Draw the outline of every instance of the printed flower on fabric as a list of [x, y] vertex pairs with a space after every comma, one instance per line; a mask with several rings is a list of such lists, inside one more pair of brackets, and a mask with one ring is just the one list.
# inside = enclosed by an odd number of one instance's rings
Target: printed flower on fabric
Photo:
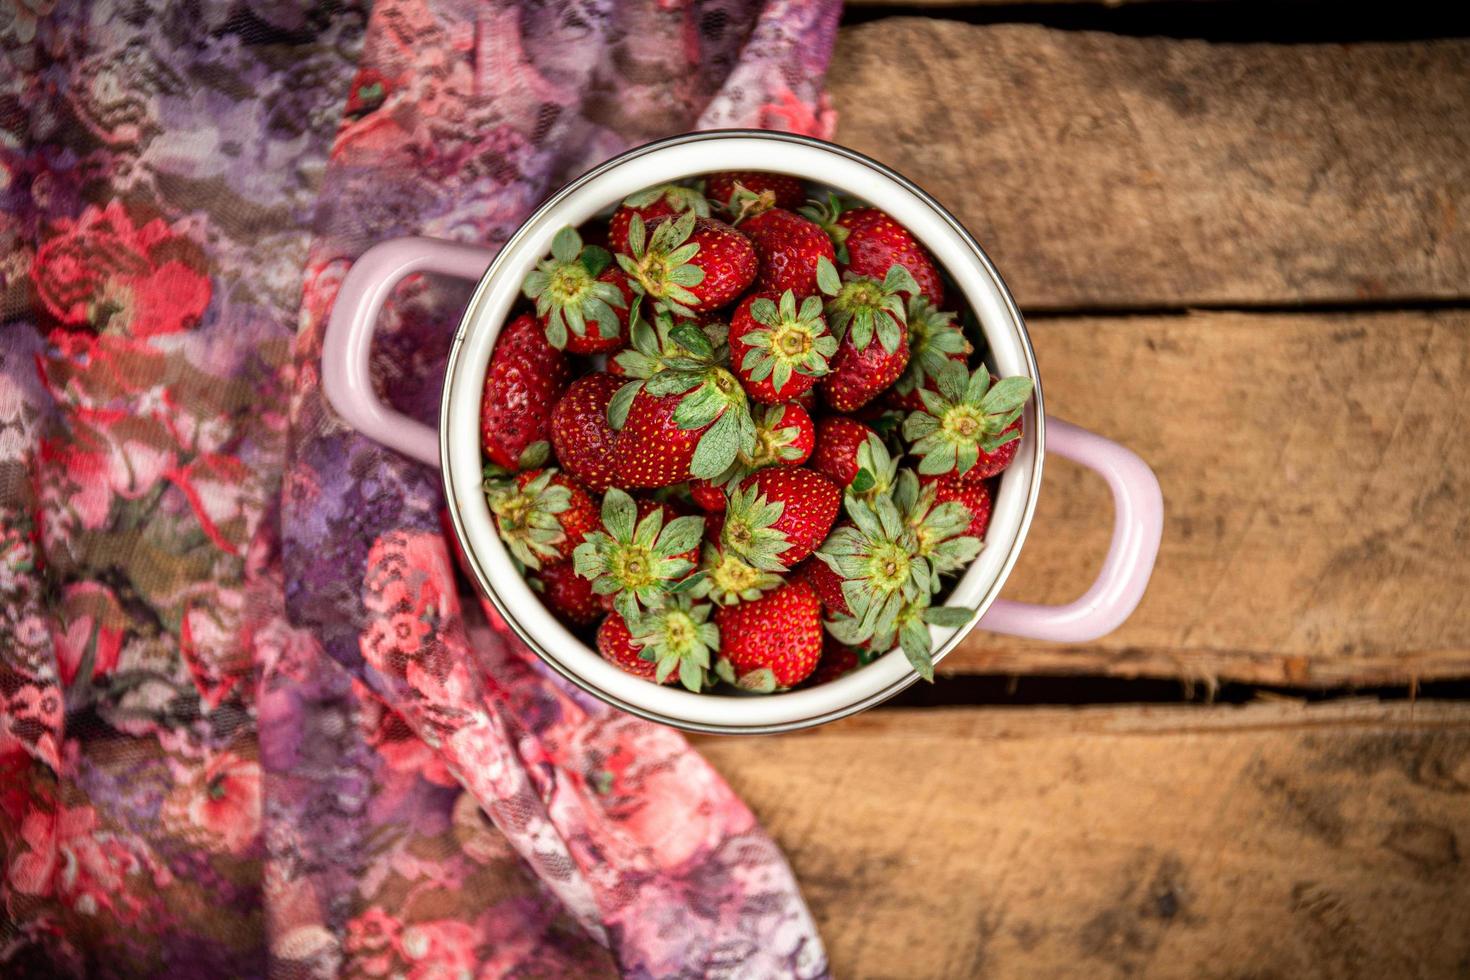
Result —
[[378, 906], [372, 906], [360, 916], [348, 921], [345, 948], [349, 957], [349, 972], [360, 972], [368, 976], [377, 977], [387, 976], [394, 963], [395, 957], [394, 949], [402, 929], [401, 922]]
[[165, 802], [163, 814], [166, 824], [188, 838], [212, 840], [232, 854], [240, 854], [256, 839], [261, 826], [262, 780], [261, 766], [255, 761], [226, 751], [216, 755], [187, 781], [173, 790]]
[[360, 649], [366, 661], [374, 668], [392, 676], [403, 677], [409, 660], [423, 651], [433, 632], [435, 620], [457, 612], [452, 571], [442, 537], [421, 532], [393, 532], [376, 540], [369, 552], [363, 586], [365, 607], [373, 614], [360, 636]]
[[62, 684], [70, 688], [79, 678], [84, 682], [101, 678], [111, 673], [117, 666], [127, 619], [111, 589], [104, 585], [88, 582], [80, 582], [67, 585], [63, 592], [58, 616], [52, 631], [52, 639]]
[[91, 806], [59, 807], [53, 811], [34, 806], [23, 819], [19, 837], [26, 847], [15, 854], [6, 870], [7, 885], [23, 896], [54, 897], [67, 907], [87, 917], [108, 909], [126, 920], [141, 910], [142, 902], [128, 890], [140, 884], [140, 871], [151, 871], [154, 886], [166, 885], [172, 876], [155, 862], [140, 842], [100, 828], [96, 812]]
[[59, 221], [36, 255], [30, 271], [43, 310], [61, 326], [147, 337], [176, 333], [194, 327], [209, 303], [212, 290], [201, 248], [158, 217], [139, 226], [121, 203], [115, 200], [102, 209], [89, 205], [79, 219]]
[[466, 923], [445, 919], [406, 926], [398, 935], [396, 945], [400, 955], [410, 964], [408, 974], [409, 980], [464, 980], [474, 976], [478, 958], [476, 954], [477, 932]]

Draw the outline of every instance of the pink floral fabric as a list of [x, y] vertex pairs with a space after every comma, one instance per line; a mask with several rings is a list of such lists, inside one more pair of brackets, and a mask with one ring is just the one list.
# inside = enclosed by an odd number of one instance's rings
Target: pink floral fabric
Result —
[[[159, 5], [25, 0], [0, 6], [0, 731], [0, 971], [9, 976], [824, 976], [826, 957], [784, 859], [741, 802], [677, 734], [606, 708], [558, 684], [470, 593], [443, 531], [438, 475], [348, 431], [321, 397], [318, 359], [326, 314], [350, 261], [376, 240], [412, 232], [495, 246], [557, 185], [630, 144], [699, 126], [768, 126], [827, 135], [833, 122], [820, 88], [838, 17], [834, 0], [638, 0], [626, 3], [385, 0], [374, 7], [224, 0]], [[432, 420], [450, 333], [467, 294], [464, 285], [410, 281], [387, 310], [375, 370], [387, 398]]]

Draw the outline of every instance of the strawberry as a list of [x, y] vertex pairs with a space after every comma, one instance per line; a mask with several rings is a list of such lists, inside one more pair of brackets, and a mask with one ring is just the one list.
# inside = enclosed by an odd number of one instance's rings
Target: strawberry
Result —
[[550, 429], [551, 441], [562, 468], [591, 490], [600, 493], [606, 491], [613, 483], [613, 445], [617, 434], [607, 421], [607, 405], [623, 384], [621, 380], [608, 374], [594, 373], [585, 376], [572, 383], [553, 409]]
[[[666, 502], [646, 497], [635, 498], [636, 506], [636, 518], [639, 523], [655, 511], [659, 512], [665, 525], [680, 517], [689, 515]], [[700, 558], [700, 546], [697, 542], [687, 550], [670, 556], [687, 562], [691, 568], [697, 566]], [[600, 597], [602, 608], [608, 611], [614, 610], [614, 594], [605, 594]], [[671, 590], [678, 586], [682, 579], [669, 585]], [[707, 525], [705, 535], [709, 534]]]
[[792, 580], [761, 598], [718, 609], [714, 614], [722, 640], [721, 655], [715, 670], [722, 678], [745, 689], [767, 692], [790, 687], [806, 679], [815, 669], [822, 652], [823, 631], [819, 598], [810, 585], [800, 579]]
[[776, 207], [790, 209], [800, 206], [806, 199], [806, 189], [799, 179], [789, 175], [755, 171], [726, 171], [709, 174], [705, 178], [707, 199], [731, 210], [738, 190], [759, 198], [767, 199]]
[[936, 374], [936, 391], [919, 390], [925, 409], [908, 415], [901, 431], [919, 460], [919, 474], [935, 475], [953, 472], [972, 481], [995, 475], [1008, 465], [1016, 450], [1005, 447], [1020, 440], [1020, 417], [1033, 388], [1031, 380], [1023, 377], [995, 380], [984, 364], [970, 373], [962, 363], [949, 362]]
[[501, 538], [516, 559], [532, 569], [566, 560], [598, 522], [597, 506], [592, 497], [572, 480], [554, 468], [525, 470], [512, 476], [490, 475], [483, 486]]
[[597, 246], [584, 246], [576, 228], [564, 227], [553, 239], [551, 256], [538, 264], [525, 278], [522, 289], [527, 298], [535, 302], [537, 316], [552, 346], [572, 353], [589, 354], [618, 349], [625, 342], [633, 291], [624, 274], [613, 265], [610, 253]]
[[861, 422], [841, 415], [825, 417], [817, 423], [815, 445], [811, 463], [812, 467], [842, 488], [849, 487], [861, 467], [857, 457], [858, 451], [870, 437], [876, 437], [876, 432]]
[[807, 219], [790, 211], [776, 208], [748, 216], [738, 223], [738, 229], [750, 238], [760, 263], [760, 271], [755, 284], [755, 289], [779, 294], [789, 289], [799, 296], [813, 295], [817, 290], [816, 275], [819, 258], [835, 262], [836, 254], [830, 239], [820, 227]]
[[710, 479], [724, 473], [742, 451], [748, 454], [755, 449], [755, 430], [744, 391], [736, 378], [720, 365], [720, 352], [699, 327], [686, 323], [673, 327], [668, 334], [686, 353], [658, 353], [653, 328], [640, 320], [633, 329], [637, 356], [619, 355], [626, 368], [634, 359], [653, 373], [645, 379], [626, 383], [609, 403], [609, 420], [619, 431], [614, 444], [614, 481], [617, 486], [652, 488], [672, 485], [695, 477]]
[[[617, 654], [615, 662], [634, 673], [661, 684], [676, 681], [697, 694], [706, 686], [713, 652], [720, 648], [719, 629], [710, 619], [712, 608], [707, 602], [696, 602], [686, 595], [671, 599], [668, 603], [631, 619], [622, 618], [623, 629], [609, 628], [608, 648]], [[629, 650], [635, 650], [638, 659], [652, 667], [651, 675], [643, 673], [628, 657]], [[614, 659], [607, 651], [603, 651], [605, 658]], [[608, 619], [620, 616], [614, 611]]]
[[819, 262], [819, 287], [829, 297], [826, 312], [830, 327], [842, 340], [831, 362], [829, 374], [822, 380], [822, 390], [828, 405], [840, 412], [851, 412], [864, 406], [901, 376], [909, 360], [903, 294], [917, 291], [911, 276], [900, 266], [891, 267], [882, 281], [850, 274], [841, 280], [832, 264], [824, 259]]
[[812, 556], [800, 564], [794, 571], [794, 576], [805, 581], [813, 587], [819, 597], [824, 608], [835, 615], [850, 615], [850, 610], [842, 592], [843, 579], [818, 557]]
[[758, 272], [758, 260], [749, 238], [728, 224], [688, 212], [677, 218], [664, 218], [647, 229], [641, 217], [633, 215], [629, 229], [627, 250], [618, 254], [617, 261], [637, 290], [653, 299], [656, 308], [688, 315], [710, 311], [731, 303], [749, 287]]
[[481, 408], [481, 441], [486, 457], [493, 463], [508, 469], [518, 468], [523, 453], [534, 444], [549, 439], [551, 411], [570, 381], [571, 370], [563, 353], [549, 343], [535, 318], [523, 314], [505, 327], [494, 348], [485, 380]]
[[754, 413], [756, 450], [750, 458], [754, 468], [770, 465], [800, 466], [809, 460], [815, 448], [815, 427], [809, 412], [796, 402], [765, 407], [764, 411]]
[[706, 218], [710, 215], [709, 201], [698, 190], [674, 185], [662, 185], [630, 195], [614, 213], [610, 221], [607, 233], [608, 246], [615, 252], [628, 253], [631, 219], [636, 215], [646, 227], [663, 218], [687, 212]]
[[841, 504], [841, 491], [827, 478], [812, 470], [798, 467], [770, 467], [756, 472], [742, 480], [729, 499], [722, 539], [725, 548], [755, 567], [771, 571], [785, 571], [800, 562], [820, 544], [831, 528]]
[[782, 294], [752, 293], [741, 302], [732, 315], [729, 336], [731, 363], [750, 397], [758, 402], [773, 403], [793, 398], [812, 387], [828, 370], [828, 361], [836, 352], [839, 342], [828, 331], [820, 297], [809, 296], [798, 305], [794, 294], [789, 289]]
[[588, 626], [597, 621], [604, 611], [598, 596], [593, 592], [590, 580], [577, 574], [571, 562], [564, 561], [553, 564], [544, 565], [532, 583], [540, 594], [544, 602], [560, 620], [572, 628]]
[[935, 378], [944, 365], [952, 361], [967, 363], [973, 348], [958, 325], [954, 323], [955, 314], [936, 310], [926, 297], [918, 295], [908, 299], [906, 322], [909, 333], [910, 358], [904, 373], [886, 394], [884, 402], [891, 407], [908, 412], [921, 410], [924, 404], [917, 390], [922, 387], [935, 391]]
[[901, 471], [893, 493], [868, 501], [849, 494], [845, 506], [852, 521], [834, 530], [816, 556], [842, 580], [842, 593], [851, 613], [837, 615], [826, 623], [830, 633], [843, 644], [887, 651], [898, 641], [913, 667], [928, 680], [934, 678], [928, 625], [955, 626], [969, 621], [972, 610], [930, 607], [932, 596], [941, 586], [940, 576], [959, 569], [977, 556], [983, 543], [965, 533], [972, 520], [968, 511], [956, 502], [937, 503], [933, 487], [921, 487], [912, 470]]
[[708, 480], [696, 479], [690, 481], [690, 497], [698, 507], [707, 512], [722, 512], [726, 506], [726, 494], [723, 486]]
[[936, 307], [944, 305], [944, 288], [933, 258], [908, 230], [882, 211], [867, 207], [845, 209], [835, 195], [830, 195], [826, 205], [819, 204], [803, 209], [803, 213], [827, 231], [837, 248], [837, 257], [844, 270], [862, 276], [881, 279], [893, 265], [903, 266], [917, 283], [917, 292], [922, 292]]
[[828, 634], [824, 637], [823, 652], [817, 668], [804, 684], [808, 686], [815, 686], [839, 679], [862, 666], [862, 662], [858, 649], [844, 645]]
[[[987, 491], [983, 501], [971, 494], [962, 499], [947, 499], [943, 479], [957, 479], [950, 475], [925, 485], [911, 470], [904, 470], [895, 482], [892, 499], [899, 512], [903, 524], [909, 531], [909, 540], [914, 556], [926, 563], [930, 573], [930, 589], [937, 592], [939, 577], [960, 571], [977, 556], [983, 545], [981, 536], [973, 533], [977, 519], [981, 519], [982, 529], [989, 521], [989, 496]], [[970, 503], [974, 503], [976, 510], [971, 510]]]
[[616, 611], [608, 614], [597, 630], [596, 643], [599, 652], [604, 658], [631, 674], [652, 681], [655, 676], [658, 667], [653, 661], [643, 659], [641, 646], [634, 641], [626, 621]]
[[694, 569], [704, 521], [694, 515], [665, 521], [670, 509], [653, 501], [646, 515], [639, 517], [639, 505], [623, 491], [613, 488], [608, 491], [601, 508], [601, 528], [590, 532], [572, 555], [577, 573], [591, 580], [593, 591], [601, 596], [612, 596], [613, 608], [632, 623], [640, 611], [659, 608], [681, 587]]
[[985, 481], [961, 478], [953, 474], [947, 474], [937, 477], [921, 477], [921, 481], [929, 483], [934, 489], [938, 503], [956, 502], [965, 507], [971, 518], [966, 534], [972, 537], [983, 539], [989, 524], [992, 506], [992, 494], [989, 485]]

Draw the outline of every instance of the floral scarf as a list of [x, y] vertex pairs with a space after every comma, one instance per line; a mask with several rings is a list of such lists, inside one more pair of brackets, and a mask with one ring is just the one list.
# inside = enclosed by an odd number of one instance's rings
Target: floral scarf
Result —
[[[423, 234], [495, 246], [556, 186], [624, 147], [694, 127], [763, 126], [827, 135], [833, 122], [819, 91], [836, 27], [836, 0], [479, 0], [384, 0], [370, 11], [340, 1], [307, 7], [278, 0], [198, 0], [147, 7], [108, 0], [0, 0], [0, 841], [0, 971], [7, 975], [702, 976], [823, 976], [826, 958], [785, 861], [740, 800], [677, 734], [590, 702], [554, 680], [468, 591], [445, 539], [438, 475], [349, 431], [325, 403], [319, 384], [320, 339], [336, 288], [355, 255], [388, 236]], [[449, 337], [468, 293], [465, 286], [412, 280], [385, 312], [375, 372], [385, 397], [432, 421]]]

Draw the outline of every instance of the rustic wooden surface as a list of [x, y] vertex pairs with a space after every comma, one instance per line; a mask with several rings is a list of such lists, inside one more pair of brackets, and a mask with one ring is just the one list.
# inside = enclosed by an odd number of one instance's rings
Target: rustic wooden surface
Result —
[[[1470, 311], [1427, 312], [1271, 315], [1217, 312], [1178, 316], [1042, 319], [1031, 322], [1049, 413], [1078, 421], [1135, 449], [1155, 467], [1168, 511], [1160, 558], [1148, 593], [1134, 617], [1114, 635], [1079, 649], [976, 633], [941, 665], [944, 671], [1031, 672], [1042, 670], [1236, 680], [1276, 684], [1392, 684], [1470, 674], [1470, 450]], [[1034, 527], [1003, 595], [1029, 601], [1064, 602], [1084, 592], [1107, 548], [1111, 502], [1102, 480], [1065, 461], [1049, 460]]]
[[806, 735], [697, 742], [785, 848], [817, 919], [838, 977], [1451, 977], [1470, 973], [1470, 705], [1338, 704], [1308, 708], [1282, 704], [1237, 708], [878, 711]]
[[[1027, 25], [982, 26], [919, 18], [888, 18], [842, 30], [828, 79], [839, 118], [837, 139], [899, 168], [951, 207], [987, 247], [1026, 310], [1280, 303], [1465, 296], [1470, 281], [1470, 40], [1342, 45], [1228, 44], [1053, 30]], [[881, 79], [883, 98], [872, 98], [874, 79]]]

